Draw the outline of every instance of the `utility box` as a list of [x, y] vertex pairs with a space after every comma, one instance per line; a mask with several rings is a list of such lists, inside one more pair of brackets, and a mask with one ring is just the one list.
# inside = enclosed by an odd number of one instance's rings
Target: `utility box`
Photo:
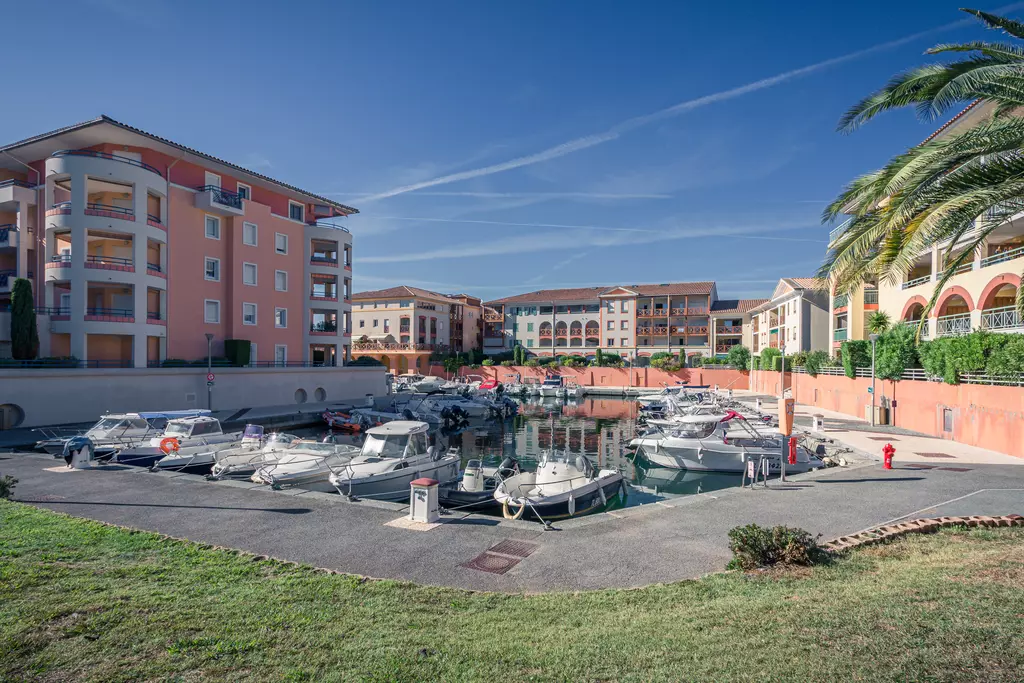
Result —
[[779, 421], [779, 433], [788, 437], [792, 432], [794, 423], [795, 407], [795, 400], [792, 398], [785, 398], [780, 402]]
[[430, 478], [419, 478], [411, 482], [410, 507], [409, 519], [414, 522], [429, 523], [436, 523], [440, 521], [440, 517], [438, 497], [438, 481]]
[[812, 430], [816, 432], [824, 432], [824, 416], [821, 414], [815, 414], [812, 418]]
[[[874, 423], [877, 425], [885, 425], [889, 424], [889, 409], [890, 408], [878, 405], [875, 406], [874, 415], [875, 418]], [[869, 405], [865, 405], [865, 420], [870, 422], [872, 417], [872, 406], [868, 404]]]

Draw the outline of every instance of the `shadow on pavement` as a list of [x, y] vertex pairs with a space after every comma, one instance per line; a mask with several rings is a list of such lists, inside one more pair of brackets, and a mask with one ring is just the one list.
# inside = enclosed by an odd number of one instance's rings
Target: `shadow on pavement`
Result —
[[219, 506], [151, 504], [133, 503], [98, 502], [92, 501], [42, 500], [24, 499], [18, 498], [18, 502], [31, 504], [104, 506], [127, 507], [154, 508], [189, 509], [230, 510], [280, 513], [287, 514], [305, 514], [313, 511], [308, 508], [260, 508]]
[[832, 479], [822, 479], [820, 483], [856, 483], [879, 482], [919, 481], [926, 479], [923, 477], [896, 477], [886, 478], [881, 478], [842, 479], [838, 480]]

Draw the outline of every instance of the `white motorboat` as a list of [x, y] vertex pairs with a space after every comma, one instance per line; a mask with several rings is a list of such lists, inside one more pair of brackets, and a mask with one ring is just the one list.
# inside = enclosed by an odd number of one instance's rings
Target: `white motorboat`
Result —
[[276, 462], [263, 465], [252, 474], [251, 480], [258, 483], [267, 484], [276, 489], [299, 486], [311, 490], [328, 492], [334, 490], [328, 480], [333, 470], [342, 467], [361, 451], [357, 446], [324, 441], [299, 440], [292, 443], [288, 449], [279, 453]]
[[410, 492], [410, 483], [416, 479], [426, 477], [445, 483], [454, 482], [459, 476], [460, 457], [456, 449], [443, 454], [428, 444], [429, 424], [417, 421], [395, 421], [369, 430], [360, 453], [330, 475], [329, 482], [338, 492], [351, 498], [370, 497], [377, 499], [407, 500]]
[[583, 397], [586, 393], [586, 389], [578, 384], [577, 380], [574, 378], [564, 378], [564, 383], [565, 397], [572, 399]]
[[[631, 441], [630, 445], [649, 462], [662, 467], [703, 471], [742, 473], [751, 459], [757, 466], [763, 461], [767, 462], [770, 472], [779, 472], [782, 455], [783, 437], [777, 432], [760, 432], [737, 413], [731, 411], [720, 418], [715, 415], [699, 415], [683, 416], [671, 427], [656, 427]], [[786, 471], [792, 473], [802, 472], [824, 466], [820, 460], [803, 447], [797, 447], [797, 464], [786, 464]], [[729, 429], [730, 424], [736, 425], [737, 429]]]
[[531, 377], [523, 378], [523, 394], [526, 396], [539, 396], [541, 383], [537, 378]]
[[210, 478], [215, 479], [231, 476], [250, 476], [261, 467], [276, 463], [283, 452], [287, 451], [296, 442], [300, 440], [299, 436], [276, 432], [265, 436], [263, 427], [256, 425], [247, 425], [244, 431], [241, 446], [220, 451], [215, 454], [215, 461], [211, 470]]
[[95, 456], [99, 458], [108, 457], [116, 451], [132, 446], [161, 433], [170, 419], [208, 415], [209, 410], [187, 410], [181, 411], [130, 413], [109, 413], [102, 416], [94, 425], [84, 432], [62, 435], [52, 429], [44, 428], [37, 429], [45, 438], [36, 443], [36, 447], [52, 455], [59, 455], [63, 453], [66, 442], [70, 439], [78, 436], [88, 438], [92, 442]]
[[242, 432], [224, 433], [219, 420], [208, 415], [199, 416], [170, 419], [162, 433], [139, 445], [120, 450], [113, 457], [118, 463], [142, 466], [155, 466], [161, 469], [199, 473], [208, 472], [214, 461], [214, 453], [241, 444]]
[[543, 451], [535, 472], [525, 472], [500, 480], [494, 492], [494, 498], [501, 505], [504, 517], [517, 519], [523, 516], [528, 510], [544, 521], [565, 517], [579, 516], [603, 507], [616, 496], [625, 495], [623, 477], [617, 470], [597, 470], [587, 457], [555, 451]]
[[677, 405], [681, 402], [686, 403], [703, 402], [706, 398], [707, 386], [700, 386], [676, 385], [674, 386], [665, 386], [662, 390], [652, 394], [638, 396], [636, 400], [642, 410], [658, 412], [665, 410], [675, 401]]
[[553, 376], [545, 379], [539, 388], [539, 395], [543, 397], [565, 397], [565, 390], [561, 376]]
[[427, 393], [438, 391], [447, 383], [443, 378], [434, 376], [427, 376], [411, 384], [411, 388], [416, 392]]
[[416, 412], [428, 412], [438, 416], [442, 416], [446, 408], [448, 412], [461, 412], [469, 418], [483, 418], [492, 414], [492, 407], [489, 402], [473, 399], [457, 394], [435, 394], [425, 397], [417, 404], [410, 400], [410, 404]]

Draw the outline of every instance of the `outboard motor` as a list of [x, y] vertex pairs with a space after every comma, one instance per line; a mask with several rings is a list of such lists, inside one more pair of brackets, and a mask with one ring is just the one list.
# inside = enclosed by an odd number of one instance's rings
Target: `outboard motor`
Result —
[[75, 469], [85, 469], [95, 467], [94, 454], [94, 445], [90, 438], [80, 437], [74, 437], [65, 442], [63, 456], [68, 468]]
[[405, 408], [402, 412], [403, 417], [407, 420], [411, 421], [415, 421], [415, 417], [413, 413], [409, 408]]
[[499, 478], [506, 478], [519, 473], [519, 465], [518, 460], [510, 456], [503, 459], [499, 465], [496, 473]]
[[485, 479], [482, 468], [482, 461], [478, 459], [472, 459], [468, 461], [463, 474], [462, 485], [463, 490], [470, 492], [481, 492], [485, 490]]

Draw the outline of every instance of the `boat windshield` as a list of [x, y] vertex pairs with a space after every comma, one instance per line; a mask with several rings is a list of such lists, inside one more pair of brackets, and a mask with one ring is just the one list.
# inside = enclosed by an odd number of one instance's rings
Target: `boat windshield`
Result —
[[264, 433], [263, 427], [258, 425], [250, 425], [246, 425], [246, 426], [243, 432], [243, 438], [262, 438]]
[[562, 382], [561, 378], [553, 378], [544, 380], [543, 385], [546, 386], [561, 386]]
[[593, 465], [586, 456], [579, 454], [573, 454], [565, 452], [551, 451], [546, 451], [541, 454], [538, 466], [542, 467], [546, 465], [557, 464], [565, 465], [574, 468], [583, 473], [589, 475], [593, 472]]
[[408, 455], [422, 454], [426, 452], [426, 434], [400, 435], [382, 435], [368, 434], [362, 448], [361, 455], [373, 455], [385, 458], [402, 458]]
[[127, 428], [129, 424], [128, 420], [120, 418], [103, 418], [92, 427], [89, 431], [108, 431], [117, 428]]
[[182, 436], [190, 434], [190, 424], [173, 421], [169, 421], [163, 433], [168, 436]]

